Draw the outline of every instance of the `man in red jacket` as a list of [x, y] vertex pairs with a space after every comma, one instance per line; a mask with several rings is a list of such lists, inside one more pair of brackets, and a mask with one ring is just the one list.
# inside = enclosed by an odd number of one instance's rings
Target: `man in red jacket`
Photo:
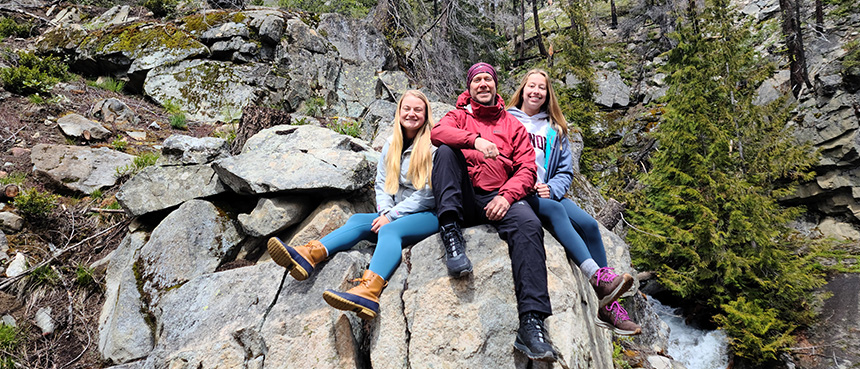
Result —
[[431, 140], [438, 148], [433, 162], [432, 183], [440, 225], [440, 232], [446, 252], [446, 264], [450, 275], [460, 277], [470, 274], [473, 266], [465, 254], [465, 244], [460, 227], [488, 223], [496, 227], [502, 239], [508, 241], [516, 293], [520, 323], [514, 346], [533, 360], [556, 361], [556, 354], [549, 341], [543, 320], [552, 313], [547, 286], [547, 276], [541, 223], [529, 205], [521, 200], [531, 192], [536, 180], [535, 156], [527, 130], [516, 118], [506, 112], [502, 98], [496, 94], [497, 77], [495, 69], [487, 63], [477, 63], [468, 70], [468, 89], [459, 96], [455, 109], [448, 113], [431, 130]]

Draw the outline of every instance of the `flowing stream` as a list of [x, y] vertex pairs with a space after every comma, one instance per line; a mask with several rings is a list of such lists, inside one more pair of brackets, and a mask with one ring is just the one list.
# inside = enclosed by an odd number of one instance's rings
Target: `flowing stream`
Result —
[[676, 309], [662, 304], [654, 298], [648, 298], [650, 302], [661, 319], [668, 324], [670, 328], [668, 354], [685, 365], [687, 369], [723, 369], [728, 367], [728, 348], [727, 337], [722, 331], [716, 330], [710, 331], [694, 328], [685, 324], [683, 317], [675, 313]]

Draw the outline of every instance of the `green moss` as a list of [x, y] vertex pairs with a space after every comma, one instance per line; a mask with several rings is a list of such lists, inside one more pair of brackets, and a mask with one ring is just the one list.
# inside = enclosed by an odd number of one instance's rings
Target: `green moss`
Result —
[[203, 14], [196, 14], [185, 17], [180, 20], [183, 29], [195, 35], [200, 34], [213, 27], [230, 21], [238, 23], [242, 22], [247, 18], [244, 13], [239, 12], [233, 13], [226, 11], [216, 11]]
[[182, 50], [199, 48], [201, 44], [182, 30], [171, 24], [151, 26], [142, 23], [138, 23], [124, 28], [114, 29], [104, 32], [96, 32], [82, 43], [88, 45], [97, 52], [107, 54], [120, 52], [133, 57], [142, 56], [146, 53], [150, 53], [154, 50]]

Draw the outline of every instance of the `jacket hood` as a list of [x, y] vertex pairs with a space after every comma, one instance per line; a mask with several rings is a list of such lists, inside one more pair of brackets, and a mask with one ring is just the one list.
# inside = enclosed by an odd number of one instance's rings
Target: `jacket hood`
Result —
[[504, 106], [504, 102], [501, 96], [497, 94], [496, 97], [496, 104], [492, 106], [487, 106], [476, 102], [472, 103], [473, 102], [468, 90], [460, 94], [457, 100], [456, 105], [457, 108], [462, 109], [466, 111], [475, 117], [483, 120], [490, 119], [497, 119], [505, 111]]
[[542, 111], [532, 116], [527, 115], [526, 113], [515, 107], [511, 107], [513, 108], [508, 109], [508, 112], [513, 115], [522, 122], [535, 122], [543, 120], [549, 120], [549, 116], [546, 111]]

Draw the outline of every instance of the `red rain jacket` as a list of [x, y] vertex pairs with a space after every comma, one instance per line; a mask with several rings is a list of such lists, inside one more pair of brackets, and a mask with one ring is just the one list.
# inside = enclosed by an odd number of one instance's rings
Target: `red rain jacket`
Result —
[[[536, 176], [535, 154], [527, 131], [519, 121], [505, 110], [503, 99], [496, 95], [496, 106], [486, 106], [472, 101], [469, 92], [465, 91], [458, 98], [455, 109], [447, 113], [431, 130], [431, 142], [437, 146], [444, 144], [462, 151], [466, 159], [469, 175], [474, 187], [486, 191], [498, 191], [511, 205], [529, 194], [535, 184]], [[497, 144], [500, 155], [492, 159], [486, 159], [480, 151], [474, 149], [474, 143], [478, 136]]]

